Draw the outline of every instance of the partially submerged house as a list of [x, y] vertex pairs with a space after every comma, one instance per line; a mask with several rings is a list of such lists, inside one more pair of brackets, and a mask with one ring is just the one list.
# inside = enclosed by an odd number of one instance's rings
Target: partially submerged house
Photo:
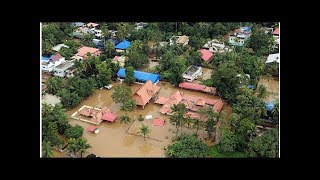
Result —
[[206, 49], [200, 49], [199, 51], [201, 54], [201, 59], [206, 62], [209, 63], [211, 62], [214, 57], [214, 54], [213, 53]]
[[144, 108], [145, 105], [157, 94], [160, 89], [160, 87], [155, 84], [154, 84], [149, 80], [144, 84], [134, 93], [133, 98], [135, 100], [136, 104], [142, 106]]
[[235, 30], [235, 33], [229, 36], [229, 41], [228, 41], [230, 45], [235, 46], [243, 46], [246, 40], [248, 40], [251, 35], [251, 27], [242, 27], [239, 29]]
[[53, 75], [63, 78], [64, 77], [72, 77], [75, 70], [74, 65], [74, 63], [70, 61], [64, 61], [64, 62], [57, 66], [53, 69]]
[[89, 53], [93, 56], [100, 56], [101, 52], [102, 53], [99, 49], [85, 46], [82, 47], [78, 49], [78, 53], [76, 54], [72, 57], [70, 58], [77, 60], [85, 60], [87, 58], [87, 54]]
[[280, 63], [280, 57], [279, 53], [275, 53], [277, 54], [270, 54], [267, 59], [266, 62], [266, 63], [270, 63], [275, 62]]
[[57, 45], [53, 47], [52, 46], [52, 50], [57, 51], [55, 52], [59, 52], [62, 47], [68, 48], [70, 47], [64, 44], [59, 44]]
[[84, 105], [81, 108], [71, 115], [71, 118], [94, 124], [99, 124], [103, 121], [113, 122], [116, 120], [117, 116], [116, 114], [112, 112], [108, 107], [98, 108]]
[[[146, 72], [138, 71], [135, 70], [134, 72], [134, 76], [136, 79], [136, 83], [144, 83], [148, 81], [150, 81], [154, 84], [156, 84], [158, 83], [160, 79], [160, 75], [158, 74], [150, 73]], [[126, 77], [125, 70], [126, 69], [122, 68], [117, 72], [118, 79], [124, 79]]]
[[158, 97], [154, 103], [163, 105], [158, 112], [169, 115], [173, 115], [171, 108], [174, 105], [181, 103], [185, 104], [186, 107], [188, 111], [187, 113], [190, 112], [196, 113], [197, 111], [203, 107], [207, 107], [212, 108], [213, 111], [219, 113], [224, 105], [223, 101], [220, 99], [203, 98], [201, 97], [187, 95], [182, 92], [178, 91], [174, 92], [170, 97]]
[[212, 95], [216, 94], [216, 88], [214, 87], [209, 87], [204, 85], [192, 83], [184, 82], [183, 82], [179, 84], [179, 87], [185, 89], [196, 91], [199, 91], [207, 93], [214, 94]]
[[191, 65], [182, 75], [185, 81], [191, 82], [195, 79], [196, 79], [200, 76], [202, 75], [202, 68], [199, 66]]
[[184, 35], [182, 36], [172, 36], [170, 39], [170, 46], [174, 44], [174, 39], [175, 41], [175, 42], [178, 46], [178, 44], [183, 45], [183, 46], [188, 44], [189, 40], [189, 36]]

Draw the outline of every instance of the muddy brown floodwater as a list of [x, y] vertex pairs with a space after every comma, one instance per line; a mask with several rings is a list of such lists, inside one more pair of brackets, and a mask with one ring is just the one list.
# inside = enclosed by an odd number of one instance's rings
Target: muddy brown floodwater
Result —
[[271, 78], [261, 77], [259, 80], [258, 85], [262, 85], [266, 86], [267, 89], [270, 93], [270, 95], [264, 100], [272, 102], [273, 101], [277, 101], [275, 100], [279, 99], [279, 81], [277, 80], [275, 80]]
[[[137, 120], [129, 125], [120, 124], [119, 116], [126, 114], [125, 112], [120, 110], [122, 104], [114, 103], [111, 97], [115, 87], [121, 85], [118, 82], [113, 84], [113, 88], [111, 90], [103, 89], [96, 90], [93, 95], [85, 99], [78, 105], [68, 110], [67, 113], [69, 116], [69, 121], [71, 125], [78, 124], [84, 128], [84, 132], [83, 137], [87, 139], [88, 143], [92, 146], [88, 151], [101, 157], [165, 157], [163, 148], [171, 143], [175, 128], [174, 126], [170, 124], [168, 115], [164, 115], [158, 112], [162, 105], [154, 104], [151, 99], [150, 104], [147, 104], [143, 110], [139, 105], [135, 111], [127, 113], [130, 118], [136, 119], [140, 114], [145, 118], [146, 115], [151, 115], [155, 118], [160, 118], [166, 121], [164, 127], [152, 126], [152, 120], [145, 120], [141, 122]], [[91, 124], [82, 121], [76, 120], [70, 118], [71, 114], [78, 110], [78, 109], [84, 105], [99, 107], [107, 106], [118, 115], [118, 117], [115, 122], [111, 123], [107, 122], [101, 122], [98, 126], [100, 133], [96, 134], [87, 131], [87, 129]], [[191, 91], [174, 87], [167, 82], [160, 81], [158, 84], [160, 87], [159, 96], [169, 96], [177, 90], [189, 95], [200, 96], [208, 98], [219, 98], [219, 97], [199, 92]], [[147, 136], [145, 140], [143, 138], [138, 132], [142, 124], [148, 125], [152, 132]], [[132, 84], [130, 87], [133, 93], [142, 86], [138, 84]], [[63, 157], [65, 153], [61, 153], [55, 150], [55, 157]], [[226, 106], [222, 109], [230, 113], [232, 109]], [[204, 131], [199, 131], [199, 135], [204, 138], [206, 136]], [[186, 128], [183, 128], [183, 132], [191, 131]]]

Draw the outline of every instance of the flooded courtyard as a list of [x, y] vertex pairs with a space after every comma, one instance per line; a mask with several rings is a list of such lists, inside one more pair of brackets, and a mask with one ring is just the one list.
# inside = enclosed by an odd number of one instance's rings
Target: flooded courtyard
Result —
[[265, 100], [268, 102], [275, 102], [278, 98], [279, 100], [279, 81], [274, 79], [265, 77], [261, 77], [258, 83], [258, 85], [262, 85], [266, 86], [267, 90], [271, 93], [269, 95]]
[[[68, 110], [67, 113], [69, 117], [69, 121], [72, 126], [77, 124], [83, 127], [84, 129], [83, 137], [87, 139], [88, 143], [93, 147], [87, 151], [101, 157], [165, 157], [163, 148], [170, 144], [175, 133], [175, 127], [170, 124], [169, 118], [170, 116], [159, 113], [160, 105], [154, 104], [152, 100], [143, 108], [139, 106], [132, 112], [125, 112], [121, 110], [121, 103], [114, 103], [111, 97], [115, 87], [121, 85], [118, 82], [113, 84], [113, 88], [109, 90], [103, 89], [96, 90], [93, 95], [85, 99], [78, 105]], [[71, 115], [84, 105], [102, 108], [104, 106], [108, 107], [119, 116], [114, 123], [106, 122], [101, 122], [97, 127], [101, 130], [97, 135], [86, 130], [92, 124], [70, 118]], [[159, 96], [169, 96], [177, 90], [181, 91], [188, 95], [199, 96], [209, 98], [219, 98], [218, 96], [214, 96], [202, 93], [178, 88], [174, 87], [167, 82], [160, 81], [157, 86], [160, 86]], [[137, 121], [137, 117], [141, 114], [145, 118], [146, 115], [151, 115], [155, 118], [159, 118], [166, 121], [164, 127], [152, 126], [152, 120]], [[145, 140], [138, 132], [142, 124], [149, 126], [151, 132], [147, 135]], [[120, 123], [120, 116], [124, 115], [127, 114], [130, 118], [136, 120], [127, 125]], [[132, 93], [133, 93], [142, 86], [139, 84], [131, 84]], [[198, 134], [203, 140], [206, 136], [206, 132], [202, 130]], [[66, 153], [62, 153], [55, 151], [55, 157], [64, 157]], [[191, 132], [195, 131], [184, 127], [182, 132]], [[229, 114], [231, 110], [225, 105], [223, 109]]]

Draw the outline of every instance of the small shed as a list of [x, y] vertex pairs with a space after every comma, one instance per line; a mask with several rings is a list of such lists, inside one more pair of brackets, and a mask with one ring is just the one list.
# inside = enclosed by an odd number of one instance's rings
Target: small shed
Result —
[[99, 133], [99, 129], [95, 126], [90, 126], [86, 129], [90, 132]]
[[162, 126], [160, 127], [164, 126], [165, 122], [166, 121], [159, 118], [155, 118], [153, 121], [152, 125], [155, 126]]

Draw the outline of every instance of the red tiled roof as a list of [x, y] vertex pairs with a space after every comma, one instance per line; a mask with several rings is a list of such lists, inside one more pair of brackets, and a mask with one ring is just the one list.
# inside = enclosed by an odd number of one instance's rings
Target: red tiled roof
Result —
[[199, 51], [201, 52], [202, 56], [203, 57], [201, 57], [204, 61], [209, 62], [211, 61], [213, 56], [215, 55], [208, 50], [204, 49], [200, 49]]
[[164, 104], [171, 98], [165, 97], [160, 97], [153, 103], [160, 104]]
[[150, 100], [160, 89], [160, 87], [156, 85], [155, 85], [149, 80], [138, 89], [133, 96], [134, 101], [135, 100], [137, 105], [143, 105], [147, 104]]
[[90, 23], [87, 24], [87, 27], [92, 27], [90, 26], [95, 27], [99, 25], [100, 24], [90, 22]]
[[89, 53], [93, 54], [99, 51], [99, 49], [85, 46], [82, 47], [78, 49], [78, 54], [77, 52], [76, 56], [85, 57], [87, 53]]
[[218, 101], [218, 99], [215, 99], [207, 98], [205, 99], [204, 99], [206, 103], [206, 104], [213, 105], [217, 103]]
[[111, 112], [107, 112], [103, 114], [101, 118], [101, 119], [106, 121], [113, 122], [117, 117], [117, 115]]
[[118, 61], [120, 57], [121, 56], [116, 56], [112, 59], [115, 61]]
[[202, 91], [205, 92], [213, 94], [216, 94], [216, 88], [214, 87], [210, 87], [206, 86], [206, 88]]
[[57, 61], [63, 57], [58, 53], [56, 54], [50, 58], [50, 60], [55, 61]]
[[155, 118], [153, 121], [152, 125], [155, 126], [164, 126], [165, 122], [165, 121], [159, 118]]
[[94, 130], [97, 129], [97, 127], [95, 126], [90, 126], [86, 129], [89, 131], [92, 132], [96, 131]]
[[275, 29], [272, 34], [275, 35], [279, 35], [279, 28], [275, 28]]
[[181, 88], [193, 90], [204, 91], [206, 87], [206, 86], [198, 84], [191, 83], [185, 82], [183, 82], [179, 84], [180, 89]]
[[224, 104], [221, 99], [213, 106], [213, 110], [216, 112], [220, 112], [222, 108], [224, 105]]
[[97, 115], [98, 111], [87, 107], [83, 108], [80, 112], [80, 114], [85, 116], [92, 117], [96, 115]]

